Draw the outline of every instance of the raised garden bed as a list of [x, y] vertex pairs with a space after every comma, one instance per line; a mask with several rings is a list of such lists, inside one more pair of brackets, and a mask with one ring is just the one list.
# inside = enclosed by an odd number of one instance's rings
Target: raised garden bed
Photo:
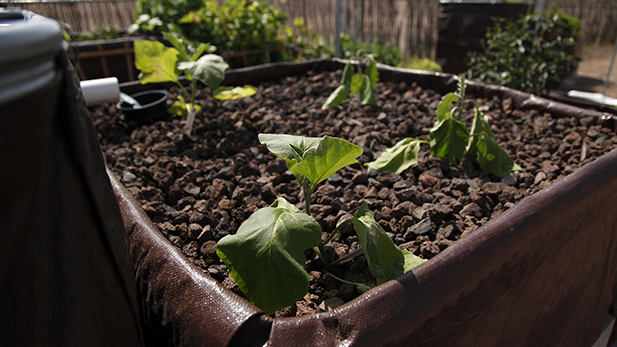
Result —
[[[365, 148], [360, 163], [367, 163], [404, 136], [425, 138], [434, 120], [434, 113], [442, 93], [455, 89], [455, 81], [449, 75], [419, 74], [383, 67], [377, 89], [380, 108], [361, 108], [353, 102], [340, 109], [319, 110], [325, 98], [339, 83], [341, 62], [319, 61], [300, 64], [284, 64], [228, 73], [228, 84], [258, 83], [259, 93], [248, 100], [217, 102], [205, 108], [205, 116], [196, 121], [192, 137], [183, 136], [179, 118], [138, 128], [122, 123], [114, 106], [94, 109], [92, 113], [107, 164], [127, 190], [113, 180], [125, 218], [142, 297], [153, 330], [162, 329], [177, 343], [221, 343], [269, 340], [274, 345], [311, 345], [349, 340], [361, 344], [403, 344], [409, 338], [432, 345], [455, 342], [459, 345], [510, 345], [515, 341], [524, 344], [584, 345], [594, 341], [612, 299], [616, 265], [606, 263], [615, 254], [615, 216], [604, 216], [598, 208], [615, 208], [617, 152], [608, 153], [617, 146], [613, 115], [577, 109], [498, 87], [471, 85], [468, 89], [490, 117], [498, 140], [526, 172], [499, 178], [481, 173], [470, 159], [449, 167], [426, 154], [421, 163], [399, 175], [372, 172], [358, 164], [342, 170], [315, 193], [312, 208], [325, 218], [317, 218], [326, 230], [331, 230], [339, 218], [354, 211], [364, 200], [398, 245], [431, 260], [412, 272], [361, 295], [355, 288], [314, 272], [310, 293], [294, 307], [277, 312], [276, 316], [305, 316], [287, 321], [261, 316], [256, 308], [224, 289], [238, 290], [213, 252], [216, 240], [234, 231], [253, 212], [281, 195], [301, 207], [300, 188], [283, 164], [258, 144], [257, 133], [272, 132], [314, 136], [328, 135], [342, 137]], [[335, 269], [338, 276], [358, 282], [371, 282], [361, 256]], [[344, 233], [332, 243], [332, 257], [341, 257], [358, 246], [352, 234]], [[309, 313], [333, 297], [352, 302], [329, 312], [318, 314]], [[574, 323], [558, 311], [587, 312], [586, 321]], [[319, 270], [309, 255], [308, 269]], [[124, 85], [129, 94], [140, 86]], [[198, 326], [210, 326], [209, 331], [198, 331]], [[584, 282], [576, 279], [589, 275]]]

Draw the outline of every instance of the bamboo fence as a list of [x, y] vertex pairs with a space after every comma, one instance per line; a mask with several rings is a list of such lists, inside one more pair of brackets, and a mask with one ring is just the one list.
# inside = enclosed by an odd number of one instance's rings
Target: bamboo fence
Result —
[[[408, 54], [435, 59], [438, 31], [439, 0], [341, 0], [341, 30], [364, 41], [380, 40], [399, 47]], [[98, 25], [107, 25], [115, 27], [119, 32], [126, 31], [133, 21], [136, 0], [55, 0], [51, 1], [21, 0], [4, 0], [0, 5], [23, 8], [57, 20], [68, 25], [73, 33], [85, 33], [93, 30]], [[581, 19], [583, 31], [583, 44], [614, 43], [617, 32], [617, 3], [613, 0], [545, 0], [545, 11], [554, 6], [566, 13]], [[287, 25], [291, 25], [295, 17], [303, 17], [314, 33], [330, 38], [335, 36], [335, 8], [336, 0], [264, 0], [289, 14]]]

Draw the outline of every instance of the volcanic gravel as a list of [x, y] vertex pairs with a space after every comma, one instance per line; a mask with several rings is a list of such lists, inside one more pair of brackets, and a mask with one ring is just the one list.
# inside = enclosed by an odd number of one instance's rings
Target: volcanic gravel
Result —
[[[234, 101], [212, 100], [197, 117], [191, 137], [183, 134], [184, 120], [175, 117], [149, 125], [126, 124], [115, 105], [104, 105], [90, 109], [107, 165], [142, 205], [159, 230], [194, 263], [206, 273], [240, 295], [243, 295], [216, 254], [216, 241], [233, 232], [255, 211], [272, 203], [277, 197], [282, 196], [300, 208], [304, 208], [301, 186], [287, 168], [284, 160], [276, 157], [258, 142], [258, 133], [277, 133], [320, 137], [326, 135], [342, 138], [363, 147], [364, 152], [357, 164], [346, 167], [318, 186], [312, 198], [311, 209], [326, 237], [338, 222], [353, 215], [362, 203], [366, 202], [377, 220], [400, 248], [406, 249], [423, 258], [430, 259], [518, 202], [617, 147], [617, 137], [612, 129], [602, 126], [596, 118], [555, 118], [551, 114], [517, 110], [510, 99], [475, 99], [484, 113], [488, 115], [497, 140], [525, 171], [501, 178], [481, 172], [475, 162], [468, 158], [449, 166], [431, 156], [426, 145], [420, 150], [421, 162], [399, 175], [374, 171], [362, 165], [377, 158], [384, 149], [407, 137], [426, 139], [435, 121], [435, 112], [442, 95], [414, 84], [377, 83], [376, 90], [379, 107], [361, 106], [354, 100], [348, 100], [344, 106], [327, 110], [320, 110], [327, 97], [339, 84], [342, 71], [305, 74], [259, 84], [257, 95]], [[294, 305], [277, 312], [276, 316], [298, 316], [335, 307], [360, 295], [356, 286], [339, 282], [319, 271], [321, 264], [312, 251], [307, 251], [307, 267], [312, 278], [309, 293]], [[365, 257], [361, 255], [332, 267], [332, 273], [348, 281], [370, 283], [375, 280], [368, 269]], [[331, 261], [359, 248], [358, 238], [350, 226], [342, 230], [326, 248]], [[197, 90], [198, 101], [211, 100], [211, 91], [206, 88]], [[461, 117], [469, 125], [473, 114], [470, 108]], [[180, 90], [175, 87], [170, 90], [170, 104]]]

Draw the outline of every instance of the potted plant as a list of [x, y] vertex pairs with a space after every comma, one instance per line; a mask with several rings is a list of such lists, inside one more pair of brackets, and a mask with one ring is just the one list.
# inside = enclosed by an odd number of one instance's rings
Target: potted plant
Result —
[[[234, 285], [218, 283], [216, 268], [201, 269], [190, 245], [177, 242], [183, 232], [198, 240], [202, 233], [210, 233], [210, 239], [222, 236], [231, 229], [218, 222], [235, 223], [234, 208], [227, 210], [226, 204], [233, 203], [236, 188], [213, 182], [216, 177], [199, 176], [195, 161], [188, 167], [184, 161], [154, 161], [158, 167], [164, 164], [186, 182], [172, 182], [162, 173], [147, 179], [154, 184], [168, 182], [167, 192], [139, 188], [139, 182], [112, 147], [105, 147], [111, 169], [120, 174], [121, 182], [110, 174], [123, 215], [136, 268], [136, 276], [150, 330], [175, 345], [207, 344], [216, 345], [334, 345], [343, 343], [357, 345], [407, 345], [416, 343], [430, 345], [585, 345], [594, 342], [615, 297], [616, 267], [610, 260], [615, 252], [615, 216], [602, 211], [615, 209], [617, 151], [608, 153], [550, 185], [542, 185], [551, 157], [543, 155], [537, 161], [518, 153], [516, 160], [526, 170], [533, 169], [536, 175], [522, 174], [515, 179], [541, 191], [508, 206], [506, 210], [412, 271], [372, 289], [346, 304], [328, 311], [292, 318], [273, 318], [229, 290]], [[570, 146], [577, 142], [579, 160], [584, 147], [587, 155], [614, 130], [614, 115], [553, 103], [526, 93], [470, 81], [466, 93], [485, 100], [500, 98], [500, 111], [513, 117], [529, 112], [527, 117], [539, 134], [550, 129], [561, 129], [570, 123], [608, 135], [593, 145], [573, 135], [563, 142]], [[269, 79], [292, 76], [312, 71], [312, 81], [319, 82], [331, 71], [342, 70], [346, 63], [335, 60], [320, 60], [294, 64], [276, 64], [228, 72], [224, 84], [259, 83], [265, 75]], [[444, 94], [456, 90], [457, 79], [448, 74], [419, 73], [378, 65], [380, 81], [388, 81], [391, 91], [404, 82], [411, 92], [404, 98], [417, 101], [419, 96], [430, 98], [430, 93], [413, 94], [414, 87], [430, 88]], [[388, 124], [387, 114], [372, 106], [357, 105], [331, 112], [313, 113], [312, 117], [331, 117], [321, 122], [335, 121], [337, 113], [353, 125], [353, 118], [340, 112], [353, 112], [354, 118], [372, 114], [374, 125]], [[220, 220], [203, 221], [203, 213], [194, 213], [190, 204], [204, 196], [196, 187], [198, 180], [209, 195], [224, 194], [226, 201], [217, 205]], [[232, 170], [221, 170], [223, 160], [211, 159], [211, 170], [236, 182], [253, 175], [254, 166], [238, 151], [233, 156], [240, 164]], [[426, 189], [432, 180], [428, 171], [454, 174], [427, 155], [416, 173], [412, 167], [403, 177]], [[227, 139], [205, 139], [189, 144], [194, 152], [182, 152], [190, 159], [202, 147], [201, 156], [208, 158], [215, 152], [229, 154], [236, 150]], [[236, 142], [253, 133], [258, 118], [239, 117], [233, 103], [221, 103], [233, 122]], [[496, 178], [488, 180], [472, 202], [479, 206], [491, 199], [507, 198], [503, 191], [488, 193], [487, 188], [506, 185], [515, 175], [506, 175], [503, 182]], [[166, 211], [165, 200], [143, 200], [146, 194], [172, 195], [177, 188], [191, 195], [177, 195], [173, 209]], [[196, 122], [196, 133], [209, 134], [222, 119], [210, 114], [205, 120]], [[410, 192], [417, 198], [424, 196], [412, 187], [400, 185], [398, 199]], [[276, 174], [288, 188], [294, 178], [282, 169]], [[170, 227], [164, 218], [185, 219], [185, 226]], [[410, 125], [399, 123], [390, 133], [412, 132]], [[577, 320], [561, 312], [577, 312], [585, 319]], [[549, 150], [557, 151], [559, 145], [543, 141]], [[341, 130], [348, 133], [361, 125], [357, 124]], [[209, 224], [195, 231], [190, 224]], [[423, 105], [415, 113], [431, 113]], [[271, 81], [260, 89], [273, 91]], [[413, 249], [423, 255], [432, 252], [427, 249]], [[327, 84], [327, 90], [333, 91], [336, 85]], [[548, 120], [548, 112], [559, 120]], [[135, 88], [135, 84], [126, 84], [125, 89]], [[168, 148], [166, 153], [173, 155], [174, 148]], [[280, 170], [273, 162], [270, 170]]]

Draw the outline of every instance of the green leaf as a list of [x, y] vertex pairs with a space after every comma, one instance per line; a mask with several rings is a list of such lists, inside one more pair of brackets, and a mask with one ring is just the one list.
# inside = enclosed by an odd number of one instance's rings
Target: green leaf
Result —
[[251, 96], [257, 93], [257, 89], [250, 85], [246, 85], [242, 87], [223, 87], [219, 88], [217, 92], [214, 96], [216, 99], [223, 100], [234, 100], [246, 97]]
[[377, 102], [375, 97], [374, 90], [371, 86], [371, 82], [369, 76], [365, 75], [366, 74], [361, 74], [362, 83], [359, 91], [361, 105], [368, 105], [377, 106]]
[[183, 61], [190, 61], [186, 46], [177, 36], [170, 32], [164, 32], [162, 34], [178, 52], [178, 60], [182, 62]]
[[362, 154], [362, 148], [342, 139], [326, 136], [316, 143], [316, 146], [312, 146], [305, 151], [301, 160], [289, 170], [297, 176], [299, 175], [304, 176], [315, 186], [332, 175], [341, 168], [351, 164], [357, 163], [356, 158]]
[[437, 121], [435, 126], [431, 130], [429, 134], [431, 153], [434, 156], [438, 157], [448, 164], [452, 163], [456, 159], [461, 159], [465, 154], [469, 139], [469, 134], [465, 125], [465, 124], [451, 117], [446, 117], [445, 119]]
[[483, 171], [489, 173], [502, 177], [513, 171], [522, 171], [522, 168], [516, 164], [514, 162], [503, 148], [497, 143], [493, 137], [488, 135], [485, 133], [481, 133], [480, 135], [476, 135], [476, 151], [477, 159]]
[[194, 108], [196, 114], [202, 110], [201, 106], [195, 103], [186, 103], [182, 97], [178, 95], [178, 100], [176, 100], [168, 110], [169, 113], [174, 114], [186, 119], [189, 113], [189, 107]]
[[418, 156], [421, 143], [426, 143], [426, 141], [410, 138], [405, 138], [394, 145], [393, 147], [385, 149], [377, 160], [366, 164], [369, 167], [379, 171], [386, 171], [400, 174], [408, 168], [418, 163]]
[[420, 258], [409, 251], [407, 250], [402, 250], [402, 252], [404, 256], [405, 261], [404, 268], [404, 273], [408, 272], [427, 261], [427, 259]]
[[287, 162], [288, 169], [290, 169], [298, 163], [306, 151], [310, 148], [318, 145], [322, 138], [314, 137], [307, 137], [283, 134], [259, 134], [258, 138], [261, 144], [265, 144], [269, 151], [282, 158]]
[[338, 106], [344, 103], [347, 99], [350, 90], [348, 85], [342, 84], [330, 95], [326, 101], [322, 106], [322, 110], [329, 108]]
[[488, 117], [478, 110], [476, 108], [476, 113], [473, 120], [468, 144], [467, 149], [468, 154], [475, 157], [477, 149], [475, 145], [477, 138], [480, 134], [485, 134], [491, 138], [494, 138], [489, 122]]
[[413, 253], [406, 254], [396, 246], [380, 225], [375, 220], [366, 203], [363, 203], [354, 217], [353, 224], [359, 239], [362, 248], [372, 274], [376, 277], [378, 283], [382, 283], [396, 278], [418, 265], [423, 261], [415, 259]]
[[448, 93], [442, 97], [437, 109], [437, 119], [440, 121], [444, 119], [449, 117], [450, 113], [450, 108], [453, 102], [458, 102], [460, 97], [456, 94], [452, 93]]
[[214, 90], [218, 87], [225, 77], [225, 70], [229, 67], [222, 57], [214, 54], [208, 54], [203, 56], [194, 62], [182, 62], [178, 64], [178, 69], [183, 70], [187, 70], [192, 77], [197, 79]]
[[231, 275], [250, 301], [268, 314], [292, 304], [303, 297], [307, 293], [310, 280], [304, 266], [306, 260], [304, 251], [318, 245], [321, 240], [321, 230], [319, 224], [310, 216], [303, 213], [283, 198], [278, 198], [271, 206], [263, 208], [254, 213], [240, 227], [235, 235], [227, 235], [217, 243], [217, 253], [229, 269]]
[[350, 85], [348, 84], [352, 82], [351, 81], [353, 74], [353, 67], [350, 62], [347, 62], [344, 68], [343, 73], [342, 79], [341, 81], [341, 85]]
[[365, 72], [365, 74], [369, 76], [371, 88], [374, 89], [377, 82], [378, 82], [379, 78], [379, 73], [377, 69], [375, 60], [371, 60], [367, 65]]
[[[349, 85], [349, 89], [351, 94], [355, 94], [355, 93], [360, 91], [364, 82], [363, 74], [354, 74], [352, 78], [351, 82]], [[360, 102], [360, 100], [357, 101]]]
[[135, 60], [135, 66], [141, 71], [139, 78], [142, 84], [150, 83], [169, 82], [174, 82], [178, 83], [178, 77], [180, 74], [176, 66], [179, 53], [176, 49], [166, 47], [161, 43], [157, 41], [149, 41], [141, 40], [134, 42]]

